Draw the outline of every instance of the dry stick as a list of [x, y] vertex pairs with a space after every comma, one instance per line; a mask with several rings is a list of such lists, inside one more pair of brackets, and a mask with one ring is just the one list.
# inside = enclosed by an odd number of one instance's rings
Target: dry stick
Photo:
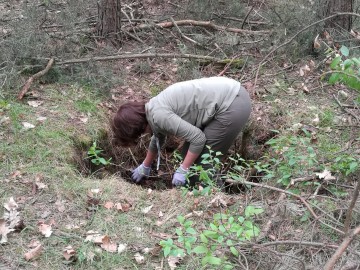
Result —
[[285, 42], [281, 44], [269, 52], [262, 60], [259, 64], [256, 73], [255, 78], [254, 87], [256, 87], [260, 68], [267, 62], [267, 58], [276, 51], [281, 48], [292, 42], [295, 38], [303, 32], [312, 27], [318, 24], [338, 16], [346, 16], [344, 15], [351, 16], [355, 16], [360, 17], [360, 14], [348, 12], [345, 12], [341, 13], [337, 13], [333, 15], [327, 17], [323, 19], [317, 21], [307, 26], [299, 31], [293, 36]]
[[355, 119], [359, 121], [360, 120], [358, 116], [354, 114], [350, 111], [343, 107], [339, 100], [338, 100], [334, 94], [333, 95], [333, 96], [336, 102], [343, 111], [349, 114], [355, 118]]
[[356, 235], [360, 234], [360, 226], [358, 226], [348, 235], [345, 238], [341, 244], [332, 256], [328, 261], [324, 267], [323, 270], [330, 270], [334, 269], [336, 262], [342, 255], [355, 237], [356, 237]]
[[352, 215], [353, 210], [359, 196], [360, 188], [360, 181], [357, 181], [357, 183], [356, 187], [354, 191], [353, 197], [347, 210], [346, 215], [345, 221], [344, 224], [344, 231], [346, 235], [348, 234], [350, 226]]
[[254, 8], [254, 6], [251, 6], [251, 8], [246, 15], [244, 19], [240, 28], [243, 29], [245, 23], [248, 17]]
[[205, 60], [213, 62], [222, 62], [228, 60], [228, 59], [221, 60], [217, 58], [209, 56], [198, 55], [190, 54], [178, 54], [156, 53], [147, 53], [145, 54], [128, 54], [118, 55], [99, 57], [84, 58], [78, 59], [73, 59], [57, 62], [58, 65], [62, 65], [78, 63], [83, 63], [93, 61], [106, 61], [124, 59], [145, 58], [157, 58], [155, 57], [164, 58], [179, 58], [196, 59]]
[[[267, 34], [271, 32], [267, 30], [255, 31], [243, 29], [235, 28], [228, 27], [216, 25], [209, 21], [205, 21], [185, 20], [181, 20], [179, 21], [175, 21], [178, 26], [190, 25], [191, 26], [199, 26], [212, 29], [221, 31], [225, 31], [237, 33], [254, 34]], [[132, 29], [137, 30], [143, 30], [152, 28], [156, 27], [165, 28], [169, 28], [175, 26], [173, 22], [161, 22], [163, 23], [152, 24], [154, 25], [145, 24], [141, 24], [134, 28]]]
[[28, 79], [20, 92], [18, 96], [18, 98], [20, 101], [29, 89], [33, 81], [45, 75], [50, 69], [54, 63], [54, 58], [51, 58], [48, 62], [48, 63], [45, 69], [33, 75]]
[[226, 64], [224, 68], [218, 75], [219, 76], [223, 76], [225, 73], [229, 68], [233, 62], [238, 56], [239, 55], [235, 55], [230, 61], [230, 62]]
[[259, 246], [263, 246], [280, 245], [300, 245], [309, 246], [320, 247], [327, 248], [325, 247], [333, 248], [337, 248], [340, 246], [328, 244], [324, 243], [314, 242], [298, 241], [286, 240], [284, 241], [279, 241], [267, 242], [259, 245]]
[[280, 192], [290, 195], [300, 200], [307, 208], [314, 218], [325, 226], [341, 234], [344, 234], [344, 232], [322, 221], [315, 213], [311, 207], [304, 198], [296, 194], [294, 194], [288, 191], [274, 187], [262, 184], [255, 183], [246, 181], [244, 180], [240, 181], [236, 181], [231, 179], [228, 179], [224, 181], [230, 184], [243, 184], [248, 185], [261, 187]]
[[195, 44], [195, 45], [202, 46], [201, 44], [200, 44], [196, 41], [190, 38], [183, 34], [181, 30], [180, 29], [177, 24], [171, 16], [170, 19], [179, 33], [180, 33], [181, 37], [185, 38], [184, 39], [189, 41]]
[[298, 195], [282, 189], [270, 186], [264, 184], [260, 184], [244, 180], [240, 181], [236, 181], [231, 179], [227, 179], [224, 181], [230, 184], [242, 184], [260, 187], [265, 188], [283, 193], [287, 194], [294, 197], [298, 199], [306, 206], [309, 211], [313, 216], [317, 221], [319, 218], [315, 213], [311, 207], [306, 201], [304, 198]]

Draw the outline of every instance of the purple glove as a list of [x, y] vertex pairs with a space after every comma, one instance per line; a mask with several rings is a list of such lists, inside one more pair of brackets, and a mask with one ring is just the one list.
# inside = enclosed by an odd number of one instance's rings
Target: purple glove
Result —
[[146, 177], [147, 178], [150, 174], [151, 168], [149, 167], [147, 167], [143, 164], [142, 164], [137, 167], [137, 168], [132, 171], [132, 175], [131, 177], [134, 182], [139, 183], [142, 179]]
[[186, 184], [186, 175], [188, 172], [188, 170], [184, 169], [181, 165], [176, 171], [174, 175], [173, 174], [172, 184], [176, 186], [182, 186]]

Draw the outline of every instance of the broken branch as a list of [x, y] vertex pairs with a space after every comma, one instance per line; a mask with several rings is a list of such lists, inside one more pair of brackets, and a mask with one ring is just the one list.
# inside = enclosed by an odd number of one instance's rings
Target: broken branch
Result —
[[18, 96], [18, 99], [21, 100], [25, 94], [26, 94], [30, 87], [33, 81], [43, 76], [50, 70], [54, 63], [54, 58], [51, 58], [48, 62], [48, 63], [45, 69], [31, 76], [26, 82]]
[[225, 31], [237, 33], [252, 34], [267, 34], [271, 32], [267, 30], [265, 30], [255, 31], [243, 29], [228, 27], [216, 25], [209, 21], [205, 21], [185, 20], [179, 20], [181, 21], [171, 22], [165, 22], [154, 24], [141, 24], [136, 27], [135, 27], [130, 30], [141, 30], [150, 29], [155, 27], [166, 28], [170, 28], [176, 26], [174, 25], [181, 26], [198, 26], [220, 31]]

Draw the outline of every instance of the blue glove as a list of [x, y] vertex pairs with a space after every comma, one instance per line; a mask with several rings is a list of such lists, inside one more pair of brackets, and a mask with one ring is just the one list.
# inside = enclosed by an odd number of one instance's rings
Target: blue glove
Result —
[[142, 179], [146, 177], [146, 178], [149, 177], [151, 169], [150, 167], [147, 167], [143, 164], [142, 164], [137, 167], [137, 168], [132, 171], [132, 175], [131, 177], [134, 182], [139, 183]]
[[172, 184], [176, 186], [182, 186], [186, 184], [186, 175], [188, 172], [188, 170], [184, 169], [181, 165], [176, 171], [174, 175], [173, 174]]

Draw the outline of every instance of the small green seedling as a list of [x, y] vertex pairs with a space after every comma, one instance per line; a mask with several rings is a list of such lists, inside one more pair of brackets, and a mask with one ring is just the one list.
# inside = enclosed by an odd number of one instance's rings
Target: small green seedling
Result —
[[105, 166], [110, 164], [112, 158], [110, 158], [107, 160], [104, 158], [100, 156], [99, 156], [102, 151], [103, 153], [103, 150], [98, 148], [97, 146], [97, 142], [95, 140], [92, 145], [88, 151], [88, 158], [90, 158], [91, 162], [95, 164], [96, 165], [105, 165]]

